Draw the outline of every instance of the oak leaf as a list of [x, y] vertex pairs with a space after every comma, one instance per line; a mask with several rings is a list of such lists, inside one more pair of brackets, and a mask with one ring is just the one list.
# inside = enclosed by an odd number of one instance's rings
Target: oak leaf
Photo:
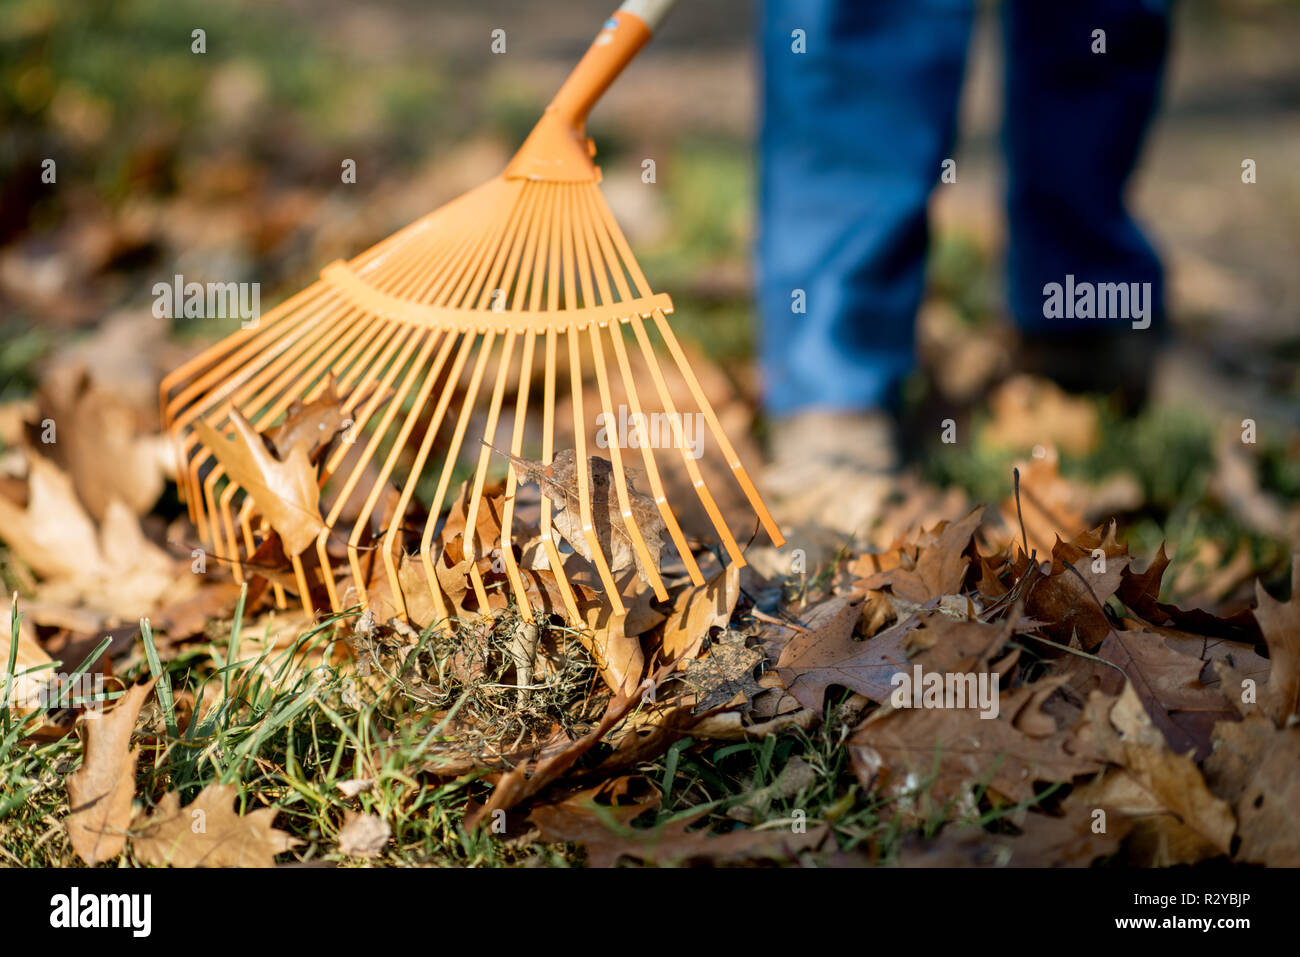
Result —
[[[634, 480], [641, 472], [632, 468], [624, 468], [629, 509], [634, 529], [630, 529], [623, 514], [612, 464], [603, 457], [592, 455], [587, 458], [587, 485], [592, 527], [599, 549], [608, 560], [612, 573], [634, 566], [643, 580], [650, 579], [635, 544], [634, 535], [639, 533], [657, 571], [667, 529], [653, 498], [635, 488]], [[534, 483], [559, 508], [552, 516], [552, 525], [577, 553], [590, 562], [595, 562], [591, 544], [583, 528], [576, 450], [568, 449], [556, 453], [548, 465], [493, 448], [509, 459], [516, 470], [519, 484]]]
[[194, 427], [198, 436], [212, 451], [231, 479], [247, 492], [263, 515], [280, 537], [286, 554], [292, 557], [305, 550], [325, 527], [320, 515], [317, 473], [309, 458], [305, 439], [299, 443], [282, 459], [268, 448], [263, 438], [237, 409], [231, 408], [230, 418], [235, 431], [234, 437], [227, 437], [205, 422], [196, 420]]
[[955, 801], [959, 807], [969, 806], [976, 788], [984, 784], [989, 791], [1015, 803], [1032, 801], [1035, 781], [1066, 782], [1098, 770], [1097, 762], [1072, 751], [1073, 735], [1068, 729], [1057, 729], [1049, 716], [1042, 712], [1042, 702], [1058, 687], [1063, 679], [1049, 678], [1001, 694], [997, 717], [985, 720], [977, 708], [912, 708], [878, 711], [861, 724], [849, 740], [850, 755], [855, 772], [865, 788], [881, 786], [884, 794], [911, 802], [920, 794], [940, 805]]
[[70, 812], [67, 823], [70, 841], [74, 850], [88, 864], [93, 865], [112, 858], [121, 852], [130, 820], [139, 750], [131, 747], [131, 739], [140, 710], [153, 686], [153, 680], [131, 688], [111, 710], [89, 717], [84, 722], [85, 733], [84, 756], [81, 767], [66, 780]]
[[213, 783], [205, 787], [191, 804], [181, 808], [179, 792], [167, 792], [151, 814], [139, 813], [132, 823], [132, 852], [144, 863], [157, 866], [192, 867], [273, 867], [276, 855], [290, 850], [302, 842], [271, 826], [278, 811], [273, 808], [262, 808], [243, 815], [236, 814], [233, 806], [238, 794], [237, 785]]
[[827, 688], [833, 685], [842, 686], [879, 702], [886, 700], [892, 690], [891, 675], [907, 668], [907, 637], [920, 620], [913, 616], [866, 640], [856, 641], [852, 635], [861, 614], [862, 602], [833, 596], [809, 610], [804, 619], [804, 631], [795, 634], [784, 647], [775, 667], [789, 691], [804, 707], [823, 713]]
[[1117, 766], [1075, 791], [1081, 802], [1134, 821], [1133, 839], [1137, 854], [1160, 866], [1189, 863], [1229, 852], [1236, 823], [1230, 805], [1213, 794], [1191, 755], [1172, 752], [1131, 684], [1126, 684], [1119, 697], [1110, 697], [1097, 690], [1090, 695], [1079, 730], [1079, 741], [1091, 756]]
[[740, 594], [740, 567], [732, 564], [702, 585], [690, 588], [678, 595], [664, 625], [663, 640], [663, 656], [670, 661], [686, 655], [693, 657], [713, 627], [726, 627], [731, 618]]

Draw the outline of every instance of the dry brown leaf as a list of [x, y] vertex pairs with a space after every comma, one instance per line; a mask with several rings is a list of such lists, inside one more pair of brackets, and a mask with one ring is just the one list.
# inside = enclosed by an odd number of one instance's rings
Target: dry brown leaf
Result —
[[391, 828], [387, 822], [373, 814], [364, 814], [348, 811], [345, 815], [345, 822], [339, 833], [339, 851], [346, 856], [367, 859], [378, 857], [391, 835]]
[[983, 783], [991, 792], [1015, 803], [1032, 801], [1035, 781], [1066, 782], [1098, 770], [1098, 763], [1069, 751], [1074, 737], [1068, 730], [1042, 731], [1050, 717], [1041, 714], [1042, 700], [1059, 686], [1062, 679], [1050, 678], [1002, 693], [999, 712], [994, 719], [982, 719], [977, 708], [913, 708], [878, 711], [861, 724], [849, 741], [850, 756], [857, 776], [865, 788], [880, 787], [883, 794], [912, 802], [920, 790], [937, 808], [950, 800], [969, 809], [973, 790]]
[[28, 491], [26, 508], [22, 508], [0, 495], [0, 538], [39, 575], [48, 579], [75, 579], [102, 574], [105, 570], [95, 524], [80, 504], [71, 481], [58, 466], [38, 455], [28, 455]]
[[[556, 453], [549, 465], [515, 456], [498, 449], [493, 450], [507, 457], [516, 469], [519, 484], [535, 483], [559, 509], [552, 514], [552, 525], [577, 553], [590, 562], [594, 561], [591, 545], [583, 529], [576, 452], [570, 448]], [[592, 525], [599, 549], [607, 559], [613, 573], [635, 566], [643, 580], [649, 581], [648, 571], [643, 566], [633, 536], [623, 516], [612, 464], [603, 457], [592, 455], [587, 458], [589, 499]], [[625, 468], [627, 498], [635, 531], [639, 532], [657, 572], [667, 529], [653, 499], [635, 487], [636, 469]]]
[[765, 660], [762, 650], [748, 647], [746, 636], [738, 632], [726, 631], [716, 641], [711, 642], [706, 653], [700, 657], [688, 660], [683, 667], [683, 681], [695, 691], [696, 703], [693, 709], [697, 714], [725, 706], [738, 696], [743, 696], [746, 708], [752, 702], [753, 698], [767, 690], [757, 683], [753, 675], [754, 669]]
[[153, 680], [131, 688], [110, 711], [89, 714], [84, 721], [85, 737], [83, 761], [79, 769], [68, 778], [67, 785], [70, 814], [66, 822], [73, 850], [88, 864], [92, 865], [115, 857], [123, 849], [127, 828], [131, 821], [131, 806], [135, 791], [135, 774], [140, 750], [131, 748], [131, 739], [140, 710], [153, 687]]
[[712, 627], [726, 627], [734, 610], [740, 594], [740, 568], [733, 564], [700, 586], [690, 588], [678, 595], [664, 625], [662, 653], [665, 660], [675, 660], [683, 656], [694, 656]]
[[33, 627], [25, 617], [20, 621], [15, 666], [15, 677], [9, 675], [8, 666], [12, 640], [12, 616], [17, 609], [12, 607], [10, 625], [0, 628], [0, 675], [0, 682], [11, 684], [10, 705], [18, 715], [23, 716], [36, 709], [42, 687], [46, 686], [50, 673], [48, 669], [30, 673], [32, 669], [49, 664], [52, 660], [38, 642]]
[[[544, 842], [579, 842], [586, 848], [590, 866], [600, 868], [613, 867], [624, 859], [662, 866], [701, 862], [717, 865], [733, 865], [762, 860], [790, 862], [797, 860], [798, 854], [819, 847], [829, 832], [825, 825], [814, 826], [803, 833], [774, 828], [761, 830], [743, 828], [719, 835], [711, 834], [708, 830], [688, 831], [698, 816], [675, 821], [652, 830], [612, 831], [590, 807], [561, 804], [535, 808], [528, 819], [539, 828]], [[620, 824], [637, 816], [653, 804], [607, 812]]]
[[897, 597], [916, 604], [921, 604], [943, 596], [960, 592], [969, 566], [969, 559], [966, 554], [973, 534], [980, 524], [984, 510], [979, 506], [959, 521], [940, 523], [920, 536], [915, 555], [905, 546], [895, 566], [874, 574], [858, 583], [856, 587], [866, 590], [888, 589]]
[[1051, 381], [1021, 374], [1011, 377], [990, 395], [989, 403], [992, 419], [983, 430], [983, 438], [992, 446], [1028, 453], [1035, 445], [1058, 447], [1069, 455], [1082, 456], [1093, 450], [1098, 444], [1099, 434], [1096, 407], [1087, 398], [1071, 396]]
[[201, 420], [194, 422], [195, 433], [210, 448], [229, 476], [249, 494], [262, 514], [280, 536], [286, 555], [297, 556], [314, 542], [325, 526], [321, 518], [319, 506], [320, 490], [317, 483], [317, 473], [310, 461], [305, 442], [296, 445], [283, 460], [269, 450], [262, 437], [237, 409], [232, 408], [229, 414], [236, 436], [228, 437]]
[[597, 726], [581, 738], [566, 742], [534, 765], [526, 760], [500, 778], [486, 803], [465, 816], [464, 824], [465, 830], [472, 830], [498, 810], [506, 811], [535, 796], [566, 773], [585, 754], [600, 741], [640, 703], [639, 694], [620, 694], [610, 701], [603, 717]]
[[861, 615], [862, 604], [839, 597], [832, 597], [807, 610], [803, 623], [804, 631], [796, 633], [785, 646], [775, 667], [789, 692], [805, 707], [822, 714], [827, 690], [832, 685], [842, 686], [879, 702], [887, 699], [892, 689], [891, 676], [907, 667], [907, 638], [920, 621], [913, 616], [866, 640], [856, 641], [852, 635]]
[[1268, 683], [1260, 690], [1259, 705], [1278, 726], [1289, 724], [1295, 716], [1300, 715], [1300, 552], [1292, 555], [1291, 598], [1284, 603], [1273, 599], [1257, 581], [1256, 586], [1257, 605], [1253, 614], [1259, 625], [1269, 649], [1270, 669]]
[[167, 792], [151, 814], [139, 813], [132, 823], [132, 852], [144, 863], [156, 866], [193, 867], [273, 867], [275, 855], [288, 851], [302, 842], [272, 826], [277, 813], [275, 808], [262, 808], [241, 816], [233, 808], [240, 789], [232, 784], [208, 784], [192, 803], [182, 808], [178, 791]]
[[1300, 727], [1277, 728], [1265, 715], [1249, 714], [1241, 722], [1222, 722], [1216, 726], [1214, 751], [1205, 762], [1205, 776], [1215, 794], [1232, 804], [1236, 812], [1240, 845], [1236, 859], [1279, 867], [1300, 867], [1300, 821], [1295, 812], [1300, 800]]
[[1062, 816], [1031, 812], [1011, 818], [1021, 832], [1014, 836], [1006, 833], [992, 834], [977, 826], [948, 824], [936, 838], [928, 841], [914, 840], [905, 843], [898, 860], [902, 867], [1088, 867], [1097, 859], [1111, 856], [1117, 851], [1132, 825], [1127, 820], [1100, 822], [1072, 796], [1062, 804]]
[[[68, 473], [80, 499], [96, 520], [102, 520], [111, 501], [124, 503], [134, 515], [143, 515], [156, 502], [164, 487], [163, 460], [171, 452], [162, 437], [141, 431], [141, 414], [114, 391], [94, 382], [83, 367], [68, 370], [68, 377], [59, 383], [48, 377], [38, 391], [39, 419], [29, 427], [28, 443], [33, 452], [48, 456]], [[46, 421], [53, 423], [55, 441], [45, 442]]]
[[332, 375], [324, 390], [313, 400], [306, 402], [296, 398], [290, 405], [282, 422], [264, 433], [279, 459], [286, 460], [300, 443], [305, 445], [308, 458], [315, 461], [322, 450], [328, 447], [334, 438], [347, 427], [347, 418], [342, 410], [343, 399], [336, 390]]
[[1229, 852], [1235, 823], [1230, 805], [1213, 795], [1192, 756], [1171, 751], [1130, 683], [1118, 697], [1109, 697], [1096, 690], [1090, 696], [1077, 739], [1093, 756], [1118, 766], [1074, 792], [1085, 806], [1102, 809], [1134, 821], [1133, 845], [1138, 855], [1160, 866], [1193, 862]]
[[1115, 537], [1115, 526], [1112, 522], [1105, 532], [1100, 528], [1081, 534], [1073, 542], [1057, 541], [1052, 551], [1052, 565], [1047, 577], [1036, 581], [1026, 597], [1026, 613], [1043, 624], [1041, 629], [1049, 638], [1066, 645], [1077, 636], [1083, 648], [1093, 652], [1112, 630], [1103, 607], [1108, 598], [1117, 591], [1129, 562], [1126, 547], [1119, 544]]

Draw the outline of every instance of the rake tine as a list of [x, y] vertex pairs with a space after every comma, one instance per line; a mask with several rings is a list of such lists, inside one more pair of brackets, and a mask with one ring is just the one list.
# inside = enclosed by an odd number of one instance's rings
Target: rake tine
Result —
[[634, 314], [630, 323], [674, 433], [675, 440], [680, 450], [688, 475], [699, 498], [734, 563], [744, 566], [743, 556], [704, 480], [697, 463], [691, 458], [683, 432], [682, 422], [640, 316]]
[[784, 537], [764, 504], [748, 474], [723, 430], [712, 407], [702, 389], [662, 311], [658, 309], [652, 314], [657, 327], [706, 420], [736, 479], [773, 543], [778, 548], [784, 545]]
[[[466, 536], [465, 547], [466, 557], [473, 563], [479, 556], [478, 533], [478, 522], [482, 493], [491, 456], [502, 402], [514, 347], [515, 331], [511, 330], [505, 334], [492, 392], [466, 515]], [[483, 542], [484, 547], [491, 550], [493, 542]]]
[[[305, 611], [313, 610], [316, 564], [332, 609], [358, 601], [369, 607], [381, 557], [396, 613], [411, 619], [402, 573], [411, 537], [405, 522], [455, 400], [459, 403], [419, 541], [419, 556], [442, 628], [452, 628], [438, 574], [448, 542], [434, 542], [471, 421], [483, 437], [465, 493], [464, 555], [480, 610], [491, 613], [480, 556], [498, 545], [514, 599], [524, 619], [534, 618], [530, 582], [514, 552], [514, 524], [530, 405], [536, 405], [532, 368], [542, 352], [541, 459], [546, 468], [555, 466], [560, 335], [566, 335], [568, 390], [573, 433], [576, 500], [567, 502], [579, 555], [588, 555], [606, 599], [600, 610], [569, 579], [556, 527], [556, 499], [543, 487], [540, 539], [567, 616], [588, 625], [580, 634], [606, 674], [613, 667], [590, 631], [592, 612], [627, 614], [612, 566], [629, 552], [658, 600], [668, 594], [648, 539], [649, 523], [638, 520], [639, 498], [621, 431], [609, 446], [609, 476], [592, 481], [598, 433], [588, 434], [581, 351], [591, 348], [598, 414], [607, 436], [628, 408], [655, 507], [694, 584], [704, 578], [669, 499], [654, 446], [663, 445], [642, 408], [642, 361], [664, 408], [692, 485], [733, 562], [744, 559], [685, 440], [684, 426], [646, 327], [651, 317], [746, 497], [777, 545], [781, 537], [721, 427], [664, 316], [673, 310], [668, 295], [653, 293], [603, 195], [583, 130], [587, 111], [648, 38], [669, 1], [631, 2], [615, 13], [502, 175], [419, 219], [351, 259], [325, 265], [318, 281], [269, 312], [257, 328], [241, 331], [180, 366], [160, 384], [160, 410], [176, 462], [178, 488], [200, 533], [243, 582], [252, 557], [275, 535], [258, 504], [198, 436], [200, 421], [227, 435], [240, 415], [262, 436], [293, 407], [337, 392], [345, 433], [318, 464], [316, 479], [325, 509], [313, 560], [302, 553], [288, 556], [295, 578], [271, 581], [278, 606], [296, 586]], [[500, 535], [485, 539], [478, 530], [492, 454], [510, 388], [512, 422]], [[356, 510], [340, 559], [331, 559], [332, 529]], [[608, 550], [600, 543], [606, 521], [622, 524]], [[632, 357], [623, 324], [630, 325], [640, 354]], [[484, 383], [490, 361], [496, 369], [490, 389]], [[618, 373], [607, 366], [610, 345]]]
[[[406, 368], [406, 373], [397, 392], [387, 405], [379, 423], [372, 433], [362, 456], [358, 461], [333, 507], [326, 523], [327, 528], [334, 524], [365, 472], [397, 414], [433, 350], [438, 338], [437, 332], [429, 332], [411, 339], [412, 346], [419, 337], [424, 340], [414, 361], [408, 367], [405, 356], [393, 369]], [[347, 555], [363, 609], [368, 606], [365, 593], [368, 577], [362, 571], [359, 561], [359, 541], [364, 528], [368, 525], [369, 511], [357, 517], [347, 543]], [[376, 500], [382, 489], [382, 483], [372, 492], [372, 500]]]
[[[615, 491], [624, 525], [640, 563], [645, 570], [657, 600], [667, 601], [667, 592], [659, 575], [657, 557], [651, 556], [639, 526], [632, 512], [622, 460], [622, 452], [616, 436], [615, 441], [607, 442]], [[580, 229], [575, 242], [578, 269], [581, 275], [594, 274], [601, 304], [608, 303], [612, 299], [603, 264], [597, 260], [597, 249], [592, 242], [590, 221], [584, 216], [579, 218]], [[592, 344], [594, 369], [608, 438], [612, 423], [616, 421], [605, 363], [599, 324], [594, 322], [587, 327]], [[573, 199], [580, 202], [585, 191], [579, 190]]]
[[676, 517], [669, 505], [647, 432], [644, 416], [629, 362], [621, 323], [610, 323], [609, 330], [628, 401], [630, 413], [636, 424], [642, 456], [651, 493], [694, 586], [704, 585], [705, 581]]
[[[587, 543], [594, 564], [616, 615], [620, 616], [625, 614], [619, 591], [597, 537], [592, 516], [592, 505], [582, 397], [581, 370], [577, 328], [568, 330], [570, 377], [572, 388], [575, 452], [575, 467], [579, 496], [580, 517], [583, 535]], [[603, 503], [601, 507], [608, 508], [608, 503]]]

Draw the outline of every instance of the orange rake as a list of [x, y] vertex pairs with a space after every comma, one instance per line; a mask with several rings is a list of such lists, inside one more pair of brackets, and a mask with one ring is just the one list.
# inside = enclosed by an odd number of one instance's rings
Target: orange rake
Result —
[[[336, 391], [351, 429], [318, 462], [318, 486], [333, 494], [314, 540], [282, 543], [305, 611], [315, 612], [304, 559], [318, 564], [333, 612], [353, 603], [352, 591], [335, 584], [328, 544], [336, 526], [352, 523], [345, 550], [358, 602], [367, 604], [367, 561], [381, 560], [395, 599], [407, 613], [398, 571], [416, 537], [402, 526], [409, 507], [428, 506], [417, 551], [438, 617], [449, 615], [435, 572], [435, 533], [467, 432], [482, 430], [468, 503], [464, 547], [479, 608], [488, 608], [483, 580], [473, 559], [498, 547], [521, 617], [533, 616], [511, 540], [516, 486], [527, 479], [513, 463], [507, 473], [500, 541], [481, 541], [478, 522], [492, 450], [512, 382], [509, 450], [522, 458], [536, 362], [542, 367], [541, 464], [556, 457], [558, 374], [566, 367], [573, 412], [557, 431], [572, 436], [580, 527], [606, 599], [616, 616], [625, 611], [609, 556], [602, 551], [593, 517], [592, 422], [584, 410], [583, 357], [589, 355], [609, 435], [618, 397], [648, 484], [647, 492], [693, 583], [705, 582], [667, 494], [648, 424], [652, 408], [670, 425], [672, 468], [683, 470], [733, 563], [745, 560], [687, 443], [683, 415], [696, 414], [769, 536], [779, 547], [784, 541], [723, 430], [666, 318], [674, 309], [667, 294], [653, 293], [601, 193], [584, 120], [597, 100], [650, 37], [672, 0], [628, 0], [605, 26], [502, 174], [353, 258], [328, 264], [313, 285], [174, 371], [161, 385], [162, 415], [178, 453], [178, 483], [199, 532], [240, 579], [274, 529], [272, 517], [230, 473], [209, 443], [241, 427], [264, 433], [284, 420], [294, 403], [309, 403]], [[638, 519], [620, 441], [607, 441], [609, 506], [617, 510], [646, 580], [659, 600], [668, 595]], [[542, 546], [571, 620], [582, 620], [552, 530], [552, 501], [541, 497]], [[436, 471], [436, 483], [428, 503], [412, 499]], [[434, 456], [435, 438], [450, 427], [450, 445]], [[684, 385], [690, 404], [675, 400], [673, 383]], [[286, 583], [274, 586], [283, 607]]]

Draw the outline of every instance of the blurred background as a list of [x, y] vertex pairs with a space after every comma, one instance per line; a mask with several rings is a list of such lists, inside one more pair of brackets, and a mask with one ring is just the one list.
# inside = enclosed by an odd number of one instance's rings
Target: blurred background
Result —
[[[0, 12], [0, 441], [14, 445], [30, 398], [52, 367], [94, 356], [94, 375], [133, 405], [142, 431], [157, 429], [157, 379], [185, 356], [236, 327], [239, 320], [156, 319], [151, 310], [155, 281], [260, 281], [263, 310], [312, 281], [324, 263], [353, 254], [498, 172], [595, 33], [614, 0], [419, 2], [413, 0], [240, 2], [224, 0], [6, 0]], [[1002, 502], [1009, 492], [1011, 467], [1048, 441], [1059, 453], [1059, 491], [1083, 517], [1118, 514], [1134, 549], [1149, 555], [1163, 539], [1185, 572], [1167, 587], [1215, 605], [1247, 600], [1253, 574], [1277, 575], [1300, 537], [1300, 83], [1300, 3], [1275, 0], [1191, 0], [1177, 5], [1172, 66], [1160, 115], [1135, 185], [1135, 206], [1166, 260], [1177, 344], [1160, 365], [1153, 406], [1135, 420], [1022, 383], [989, 391], [1007, 366], [1000, 258], [1004, 231], [997, 143], [1001, 70], [993, 3], [984, 3], [961, 112], [960, 188], [937, 190], [929, 282], [918, 345], [924, 365], [905, 390], [910, 409], [959, 408], [972, 439], [920, 454], [884, 538], [911, 522], [949, 516], [971, 501]], [[752, 266], [755, 101], [754, 5], [746, 0], [684, 3], [595, 111], [590, 124], [608, 197], [652, 284], [674, 296], [678, 332], [713, 362], [705, 375], [734, 395], [726, 419], [751, 437], [745, 455], [755, 457], [763, 434], [754, 353]], [[1241, 184], [1242, 158], [1256, 160], [1258, 184]], [[1239, 440], [1244, 417], [1258, 421], [1258, 443]], [[356, 160], [356, 184], [340, 182], [344, 159]], [[656, 160], [656, 183], [640, 179], [645, 157]], [[195, 28], [206, 33], [206, 53], [190, 52]], [[496, 29], [505, 30], [506, 53], [490, 52]], [[56, 160], [56, 183], [41, 182], [47, 159]]]

